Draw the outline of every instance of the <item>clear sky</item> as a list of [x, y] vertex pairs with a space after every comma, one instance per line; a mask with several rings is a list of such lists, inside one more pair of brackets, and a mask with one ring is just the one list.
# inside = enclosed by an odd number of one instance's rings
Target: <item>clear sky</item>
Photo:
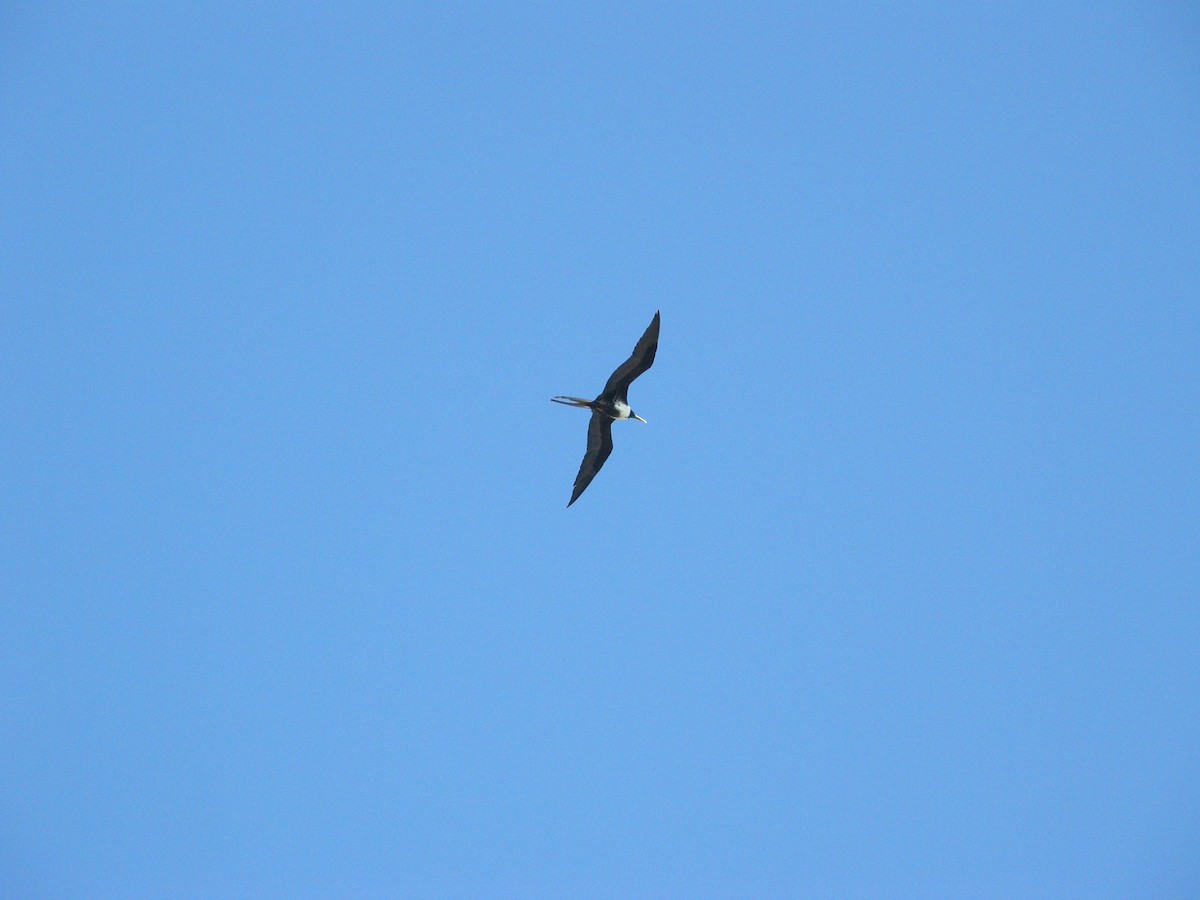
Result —
[[[474, 4], [205, 3], [7, 4], [0, 18], [0, 888], [4, 897], [1197, 897], [1200, 881], [1200, 13], [1189, 3]], [[587, 417], [548, 398], [596, 393], [661, 309], [658, 361], [629, 393], [643, 423], [616, 423], [614, 455], [580, 501], [565, 509], [584, 448]]]

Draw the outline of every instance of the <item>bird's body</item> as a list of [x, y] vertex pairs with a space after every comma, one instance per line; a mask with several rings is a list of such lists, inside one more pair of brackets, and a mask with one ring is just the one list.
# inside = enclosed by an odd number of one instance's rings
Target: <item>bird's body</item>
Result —
[[605, 398], [603, 395], [591, 401], [582, 398], [568, 397], [563, 396], [552, 398], [553, 401], [566, 405], [589, 408], [595, 412], [601, 413], [614, 420], [635, 418], [645, 422], [641, 417], [635, 415], [627, 402], [619, 399]]
[[602, 393], [593, 400], [564, 396], [550, 398], [557, 403], [591, 409], [592, 417], [589, 425], [587, 450], [576, 478], [569, 506], [575, 502], [604, 464], [612, 450], [611, 426], [613, 421], [629, 419], [645, 420], [635, 414], [627, 402], [629, 384], [652, 366], [656, 354], [659, 334], [660, 316], [657, 311], [652, 321], [637, 344], [630, 358], [612, 373]]

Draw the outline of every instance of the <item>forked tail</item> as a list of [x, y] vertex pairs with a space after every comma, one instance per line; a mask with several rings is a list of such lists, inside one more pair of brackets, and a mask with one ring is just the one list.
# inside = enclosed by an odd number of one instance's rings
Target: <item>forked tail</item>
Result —
[[566, 405], [577, 407], [591, 408], [592, 402], [581, 398], [561, 396], [551, 398], [552, 401]]

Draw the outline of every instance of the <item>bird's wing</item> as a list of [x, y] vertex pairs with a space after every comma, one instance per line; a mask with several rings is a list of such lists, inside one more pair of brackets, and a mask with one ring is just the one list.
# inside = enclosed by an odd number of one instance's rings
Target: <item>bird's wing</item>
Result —
[[660, 315], [657, 311], [652, 321], [636, 345], [630, 358], [614, 371], [607, 383], [601, 396], [618, 397], [623, 400], [627, 399], [626, 393], [631, 382], [651, 367], [655, 358], [659, 337]]
[[612, 451], [612, 443], [611, 428], [613, 420], [602, 412], [593, 411], [589, 427], [587, 449], [576, 478], [569, 506], [575, 502], [591, 482], [602, 467]]

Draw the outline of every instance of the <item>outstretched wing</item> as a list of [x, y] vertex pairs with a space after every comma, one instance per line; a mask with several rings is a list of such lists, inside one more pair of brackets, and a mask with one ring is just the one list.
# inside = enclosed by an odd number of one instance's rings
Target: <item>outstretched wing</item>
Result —
[[594, 411], [589, 425], [587, 449], [576, 478], [572, 495], [568, 507], [576, 501], [602, 467], [609, 456], [613, 447], [611, 433], [612, 419], [603, 413]]
[[605, 396], [627, 400], [627, 391], [631, 382], [651, 367], [655, 358], [659, 337], [660, 315], [657, 311], [652, 321], [636, 345], [630, 358], [614, 371], [607, 383], [601, 396]]

